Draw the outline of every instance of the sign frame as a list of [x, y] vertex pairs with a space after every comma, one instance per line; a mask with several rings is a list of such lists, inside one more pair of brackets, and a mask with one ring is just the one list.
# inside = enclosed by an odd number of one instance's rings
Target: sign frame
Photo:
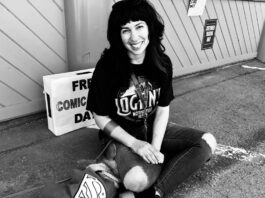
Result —
[[201, 50], [211, 49], [213, 47], [215, 35], [217, 25], [217, 21], [219, 20], [215, 19], [206, 19], [205, 21], [203, 37], [202, 41]]

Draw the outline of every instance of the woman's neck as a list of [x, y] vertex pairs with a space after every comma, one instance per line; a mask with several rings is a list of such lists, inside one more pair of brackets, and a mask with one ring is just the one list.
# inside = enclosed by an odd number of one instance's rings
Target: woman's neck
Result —
[[146, 53], [137, 55], [133, 54], [135, 55], [129, 54], [129, 57], [131, 61], [129, 61], [133, 64], [139, 64], [139, 65], [143, 63], [144, 62], [145, 54]]

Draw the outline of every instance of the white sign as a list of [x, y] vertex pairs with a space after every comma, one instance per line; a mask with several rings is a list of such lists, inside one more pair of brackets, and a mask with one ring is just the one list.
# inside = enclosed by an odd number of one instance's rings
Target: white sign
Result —
[[202, 15], [205, 8], [206, 2], [206, 0], [190, 0], [188, 12], [188, 16], [198, 16]]
[[88, 93], [93, 72], [94, 69], [86, 69], [88, 70], [83, 70], [58, 74], [48, 75], [43, 77], [44, 87], [44, 91], [46, 104], [48, 127], [56, 136], [58, 136], [77, 129], [95, 124], [92, 113], [86, 110], [87, 98]]

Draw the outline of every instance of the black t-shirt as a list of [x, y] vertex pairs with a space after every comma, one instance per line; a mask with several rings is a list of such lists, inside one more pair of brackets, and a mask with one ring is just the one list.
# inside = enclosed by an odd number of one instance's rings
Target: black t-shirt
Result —
[[[87, 109], [99, 115], [108, 116], [126, 130], [143, 125], [144, 109], [142, 102], [137, 95], [135, 91], [135, 87], [131, 79], [130, 80], [129, 86], [123, 86], [115, 84], [117, 76], [113, 74], [113, 68], [109, 65], [105, 64], [111, 64], [111, 62], [102, 58], [98, 63], [93, 74], [91, 85], [88, 96]], [[147, 102], [148, 122], [152, 122], [157, 106], [168, 106], [173, 98], [172, 77], [172, 68], [169, 68], [169, 77], [166, 82], [161, 85], [153, 80], [148, 79], [146, 76], [147, 70], [143, 63], [140, 65], [131, 65], [132, 68], [140, 84], [145, 92], [144, 96], [149, 95], [146, 97]]]

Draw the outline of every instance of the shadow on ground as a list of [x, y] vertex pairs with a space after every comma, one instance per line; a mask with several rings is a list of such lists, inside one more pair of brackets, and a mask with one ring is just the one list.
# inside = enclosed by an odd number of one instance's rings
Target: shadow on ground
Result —
[[[252, 60], [196, 74], [174, 79], [173, 83], [175, 98], [171, 105], [170, 121], [186, 126], [195, 128], [205, 131], [211, 132], [216, 136], [218, 143], [235, 147], [240, 147], [256, 152], [265, 153], [265, 121], [265, 84], [264, 71], [241, 68], [242, 64], [264, 68], [265, 65], [256, 60]], [[0, 124], [0, 198], [30, 198], [37, 197], [39, 191], [48, 180], [58, 181], [69, 177], [70, 172], [76, 167], [76, 161], [80, 159], [93, 159], [100, 152], [100, 148], [96, 130], [84, 128], [58, 137], [54, 136], [47, 128], [47, 122], [45, 112], [34, 115], [6, 122]], [[265, 197], [265, 166], [252, 163], [242, 162], [218, 156], [213, 156], [212, 160], [184, 183], [179, 186], [171, 197], [208, 198], [221, 198], [225, 197], [234, 198], [258, 198]]]

